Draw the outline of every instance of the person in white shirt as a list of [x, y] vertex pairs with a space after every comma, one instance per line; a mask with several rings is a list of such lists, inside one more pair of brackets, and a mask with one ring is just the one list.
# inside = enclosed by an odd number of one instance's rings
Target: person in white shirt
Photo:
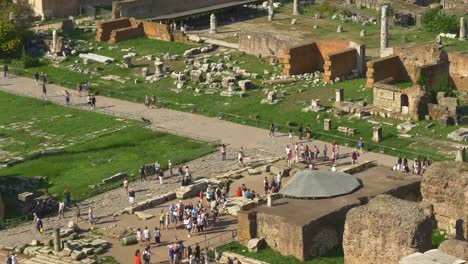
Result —
[[149, 230], [146, 226], [143, 232], [143, 236], [145, 240], [147, 246], [151, 245], [150, 244], [151, 235]]

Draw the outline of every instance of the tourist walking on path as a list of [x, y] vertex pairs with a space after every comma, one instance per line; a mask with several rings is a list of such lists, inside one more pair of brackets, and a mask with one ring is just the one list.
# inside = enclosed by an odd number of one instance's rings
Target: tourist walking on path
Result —
[[311, 138], [311, 128], [309, 124], [306, 128], [306, 134], [307, 140], [310, 140]]
[[359, 155], [357, 150], [356, 149], [352, 151], [351, 154], [351, 164], [355, 164], [357, 163], [358, 155]]
[[162, 229], [164, 227], [166, 214], [165, 215], [164, 210], [161, 210], [161, 212], [159, 218], [159, 228]]
[[64, 218], [64, 215], [65, 203], [62, 201], [59, 202], [59, 207], [58, 211], [59, 217], [58, 217], [59, 219]]
[[141, 261], [140, 251], [138, 248], [135, 253], [135, 264], [142, 264]]
[[88, 210], [88, 222], [91, 228], [93, 227], [94, 223], [94, 217], [92, 208], [91, 206]]
[[143, 239], [142, 232], [140, 228], [137, 228], [136, 234], [136, 238], [140, 246], [142, 246]]
[[168, 160], [168, 167], [171, 178], [174, 174], [173, 173], [173, 164], [171, 160]]
[[238, 163], [240, 167], [243, 167], [244, 165], [244, 161], [243, 163], [244, 156], [243, 147], [241, 147], [238, 154]]
[[37, 86], [37, 83], [39, 79], [39, 73], [36, 71], [33, 75], [34, 81]]
[[269, 131], [269, 137], [270, 137], [274, 138], [275, 128], [275, 126], [273, 122], [270, 124]]
[[47, 84], [47, 75], [43, 73], [42, 72], [41, 77], [43, 84]]
[[154, 234], [155, 238], [155, 243], [157, 247], [161, 242], [161, 235], [160, 230], [156, 227], [155, 226]]
[[140, 170], [140, 179], [141, 181], [146, 180], [144, 181], [148, 180], [146, 178], [145, 166], [142, 166]]
[[128, 181], [128, 177], [125, 177], [124, 181], [123, 182], [123, 186], [125, 190], [126, 193], [128, 193], [129, 182]]
[[64, 191], [65, 205], [65, 207], [69, 207], [71, 204], [71, 194], [69, 190], [68, 189], [67, 187]]
[[4, 64], [3, 67], [3, 75], [5, 79], [8, 79], [9, 75], [8, 74], [9, 69], [7, 64]]
[[301, 122], [298, 129], [298, 134], [299, 140], [302, 140], [303, 136], [303, 126]]
[[41, 98], [46, 99], [47, 97], [47, 93], [46, 84], [44, 83], [42, 83], [42, 93]]
[[149, 231], [148, 227], [145, 226], [145, 228], [143, 232], [143, 236], [146, 244], [148, 247], [150, 244], [151, 236], [150, 229]]
[[362, 156], [363, 152], [364, 142], [362, 137], [360, 137], [359, 142], [358, 140], [357, 146], [359, 150], [359, 152]]
[[15, 253], [13, 253], [11, 257], [11, 264], [18, 264], [18, 260]]
[[159, 170], [158, 176], [159, 178], [159, 182], [161, 186], [163, 184], [163, 180], [164, 174], [162, 170]]
[[80, 214], [80, 206], [79, 208], [78, 204], [75, 204], [76, 209], [75, 212], [75, 222], [78, 223], [78, 220], [81, 219]]
[[42, 235], [43, 235], [43, 224], [42, 219], [38, 218], [37, 219], [36, 224], [36, 228], [38, 232]]
[[129, 200], [129, 202], [132, 206], [135, 200], [135, 191], [133, 189], [130, 189], [129, 193], [128, 191]]
[[69, 90], [66, 90], [64, 91], [65, 95], [65, 100], [66, 106], [69, 106], [70, 104], [70, 100], [71, 94], [67, 91]]
[[152, 254], [150, 250], [150, 247], [151, 246], [147, 245], [143, 253], [143, 259], [145, 264], [150, 264], [150, 262], [151, 254]]
[[150, 100], [149, 96], [145, 95], [145, 102], [144, 103], [147, 109], [149, 108], [150, 104]]
[[290, 129], [288, 135], [289, 141], [291, 145], [293, 142], [293, 133], [292, 129]]
[[226, 159], [226, 145], [224, 144], [223, 143], [220, 147], [220, 152], [222, 159], [222, 161], [225, 161]]
[[169, 256], [169, 260], [170, 264], [174, 264], [175, 258], [175, 251], [172, 245], [170, 247], [169, 245], [169, 250], [168, 254]]

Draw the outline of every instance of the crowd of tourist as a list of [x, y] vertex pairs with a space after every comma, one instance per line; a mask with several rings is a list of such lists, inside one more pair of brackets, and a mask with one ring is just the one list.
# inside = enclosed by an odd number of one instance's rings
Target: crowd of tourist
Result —
[[414, 159], [411, 169], [407, 158], [405, 157], [398, 156], [397, 163], [393, 166], [392, 170], [396, 172], [410, 173], [410, 172], [415, 175], [423, 175], [432, 162], [429, 158], [423, 158], [425, 159], [421, 160], [418, 158]]

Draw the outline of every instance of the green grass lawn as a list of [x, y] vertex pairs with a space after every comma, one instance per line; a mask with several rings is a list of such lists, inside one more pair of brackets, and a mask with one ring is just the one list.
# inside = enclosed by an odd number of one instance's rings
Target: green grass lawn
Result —
[[340, 264], [344, 263], [343, 253], [342, 249], [335, 249], [330, 251], [326, 255], [316, 259], [305, 261], [301, 261], [291, 256], [284, 256], [270, 248], [267, 248], [254, 253], [249, 252], [247, 248], [237, 242], [233, 242], [228, 244], [221, 247], [220, 248], [221, 251], [228, 251], [242, 255], [251, 258], [267, 262], [273, 264]]
[[[176, 164], [194, 159], [211, 152], [215, 147], [211, 144], [201, 142], [164, 133], [157, 133], [141, 127], [140, 123], [91, 112], [64, 107], [33, 99], [21, 97], [1, 92], [0, 99], [0, 151], [13, 152], [25, 158], [24, 162], [10, 167], [0, 168], [0, 180], [4, 183], [8, 181], [9, 176], [21, 175], [30, 177], [35, 176], [47, 176], [49, 183], [48, 192], [61, 194], [65, 188], [69, 188], [74, 198], [79, 200], [90, 195], [89, 185], [96, 184], [102, 180], [119, 172], [126, 172], [130, 175], [138, 175], [137, 171], [141, 165], [159, 160], [165, 168], [169, 159]], [[56, 146], [67, 145], [60, 151], [49, 155], [27, 156], [31, 153], [44, 150], [43, 143], [49, 143]], [[26, 129], [21, 125], [27, 125]]]

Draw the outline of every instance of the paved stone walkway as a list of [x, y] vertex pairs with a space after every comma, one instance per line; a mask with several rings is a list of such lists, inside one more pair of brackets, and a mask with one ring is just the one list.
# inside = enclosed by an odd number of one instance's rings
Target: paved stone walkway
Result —
[[[139, 119], [142, 117], [152, 120], [151, 128], [182, 134], [190, 137], [202, 139], [219, 140], [233, 148], [237, 149], [241, 146], [250, 149], [264, 150], [273, 154], [283, 156], [285, 146], [289, 144], [287, 136], [283, 134], [278, 133], [276, 138], [268, 138], [268, 130], [234, 123], [218, 119], [195, 114], [167, 109], [148, 109], [142, 104], [101, 96], [97, 96], [97, 107], [93, 111]], [[21, 95], [37, 98], [41, 98], [41, 87], [35, 85], [32, 79], [21, 77], [13, 77], [10, 79], [4, 80], [0, 80], [0, 90]], [[396, 161], [395, 157], [377, 153], [366, 153], [360, 158], [366, 160], [375, 160], [383, 166], [392, 167]], [[66, 88], [51, 84], [47, 85], [48, 95], [47, 99], [53, 102], [63, 104], [65, 103], [65, 97], [63, 92]], [[79, 97], [76, 91], [68, 89], [72, 94], [71, 102], [73, 106], [81, 107], [85, 107], [86, 97]], [[314, 140], [310, 142], [303, 141], [307, 144], [318, 145], [321, 149], [325, 142]], [[344, 154], [349, 153], [352, 149], [349, 147], [342, 146], [339, 151]], [[53, 75], [48, 78], [53, 79]]]

